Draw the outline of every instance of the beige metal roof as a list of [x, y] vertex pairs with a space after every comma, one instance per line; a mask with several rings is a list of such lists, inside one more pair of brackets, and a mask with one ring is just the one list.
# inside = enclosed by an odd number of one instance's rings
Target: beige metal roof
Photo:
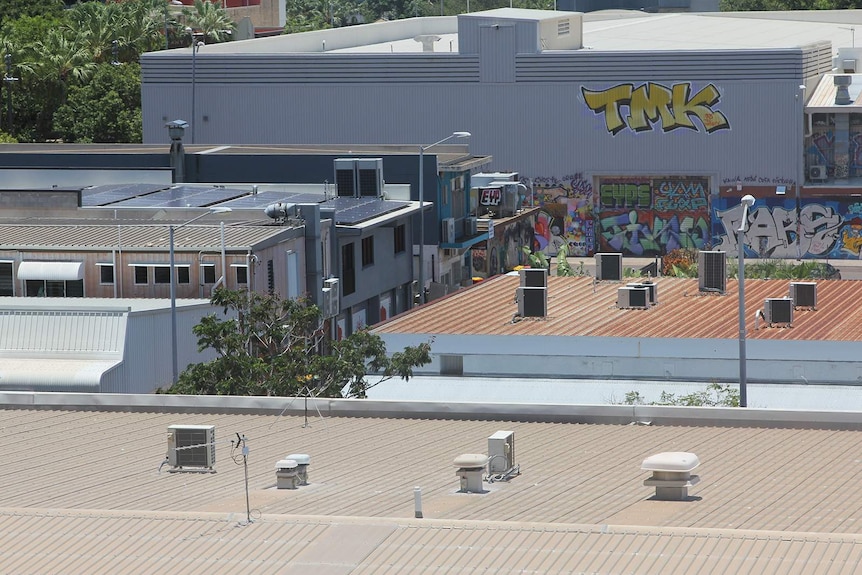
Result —
[[[612, 337], [734, 339], [738, 337], [738, 281], [730, 279], [724, 295], [699, 291], [698, 280], [668, 277], [655, 278], [659, 304], [646, 310], [616, 308], [617, 292], [624, 284], [617, 282], [593, 282], [591, 277], [548, 277], [548, 317], [512, 321], [518, 309], [514, 300], [520, 277], [504, 275], [492, 278], [400, 315], [374, 328], [375, 333], [592, 336]], [[794, 312], [792, 329], [754, 329], [755, 311], [764, 308], [764, 299], [787, 297], [791, 280], [770, 280], [746, 279], [745, 284], [747, 339], [862, 341], [862, 310], [857, 303], [862, 295], [862, 282], [824, 279], [816, 282], [817, 310], [800, 309]]]
[[820, 80], [805, 108], [806, 113], [834, 113], [838, 112], [849, 113], [862, 113], [862, 74], [840, 74], [840, 76], [850, 76], [851, 82], [848, 91], [851, 100], [850, 104], [839, 105], [835, 103], [837, 89], [834, 83], [835, 74], [826, 74]]
[[[473, 408], [484, 419], [320, 416], [313, 409], [304, 417], [301, 400], [270, 398], [264, 413], [231, 414], [227, 407], [208, 414], [202, 406], [133, 408], [108, 394], [86, 409], [34, 409], [7, 405], [0, 413], [6, 447], [0, 454], [0, 564], [7, 573], [103, 573], [171, 571], [186, 573], [439, 573], [443, 572], [546, 573], [853, 573], [862, 555], [862, 496], [862, 435], [860, 414], [848, 414], [843, 429], [821, 429], [800, 423], [769, 429], [769, 412], [753, 410], [750, 422], [728, 427], [680, 423], [653, 426], [577, 423], [583, 410], [551, 424], [493, 417], [493, 404]], [[514, 430], [521, 474], [508, 481], [484, 482], [484, 494], [461, 493], [452, 460], [461, 453], [486, 453], [488, 437], [499, 430]], [[175, 423], [216, 425], [216, 473], [169, 473], [158, 469], [166, 450], [166, 428]], [[646, 457], [664, 451], [691, 451], [699, 457], [701, 482], [684, 502], [655, 501], [640, 465]], [[310, 484], [295, 490], [275, 490], [274, 463], [295, 451], [311, 455]], [[229, 443], [238, 432], [249, 439], [248, 478], [251, 525], [247, 521], [243, 462]], [[422, 487], [423, 520], [414, 518], [414, 486]], [[694, 417], [703, 410], [675, 408]], [[115, 410], [94, 407], [115, 403]]]

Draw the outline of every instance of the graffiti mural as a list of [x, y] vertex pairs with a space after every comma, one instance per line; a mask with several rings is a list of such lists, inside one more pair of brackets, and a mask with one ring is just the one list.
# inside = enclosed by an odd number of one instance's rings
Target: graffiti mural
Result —
[[556, 256], [561, 245], [567, 245], [569, 256], [587, 256], [593, 254], [595, 243], [593, 216], [593, 195], [592, 182], [581, 173], [575, 173], [560, 180], [553, 178], [537, 178], [533, 180], [534, 199], [541, 208], [537, 217], [533, 247], [533, 251], [540, 251], [551, 257]]
[[[722, 112], [713, 108], [720, 100], [721, 94], [713, 84], [705, 86], [692, 96], [692, 84], [687, 82], [674, 84], [669, 88], [660, 84], [649, 82], [636, 87], [632, 83], [621, 84], [599, 91], [590, 90], [582, 86], [581, 90], [586, 106], [597, 115], [604, 115], [605, 127], [610, 134], [615, 135], [627, 128], [636, 133], [653, 130], [654, 124], [660, 122], [664, 133], [680, 128], [696, 131], [701, 130], [692, 119], [697, 119], [699, 124], [708, 133], [730, 128], [730, 124]], [[627, 109], [628, 114], [624, 114], [623, 109]]]
[[528, 258], [522, 247], [533, 247], [536, 231], [536, 221], [534, 215], [525, 215], [518, 218], [494, 225], [494, 233], [493, 238], [471, 247], [471, 255], [473, 274], [480, 277], [487, 277], [512, 270], [517, 265], [529, 265]]
[[[798, 204], [794, 199], [764, 202], [760, 201], [750, 210], [743, 248], [747, 257], [778, 259], [803, 258], [859, 258], [862, 245], [862, 219], [857, 215], [862, 209], [862, 204], [819, 199]], [[720, 206], [715, 209], [715, 249], [734, 252], [738, 249], [736, 232], [739, 228], [743, 210], [740, 204], [729, 206]], [[728, 200], [722, 200], [721, 204], [726, 204]]]
[[710, 232], [708, 198], [709, 186], [707, 178], [668, 177], [664, 178], [636, 177], [602, 178], [599, 183], [599, 203], [598, 226], [599, 252], [620, 252], [625, 255], [642, 257], [663, 255], [674, 249], [683, 248], [703, 249], [709, 245]]

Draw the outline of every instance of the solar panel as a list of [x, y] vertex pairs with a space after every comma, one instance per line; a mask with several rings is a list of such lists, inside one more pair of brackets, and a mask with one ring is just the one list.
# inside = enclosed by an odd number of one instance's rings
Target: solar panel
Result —
[[177, 186], [170, 189], [164, 190], [143, 196], [129, 199], [113, 204], [119, 207], [204, 207], [242, 196], [249, 193], [243, 190], [223, 188], [206, 188], [186, 186]]
[[250, 209], [257, 208], [262, 209], [271, 204], [280, 202], [289, 204], [306, 203], [320, 203], [324, 201], [324, 196], [320, 194], [304, 193], [290, 193], [271, 191], [266, 192], [261, 192], [255, 195], [248, 195], [228, 201], [221, 205], [235, 209]]
[[153, 193], [169, 187], [169, 184], [126, 184], [120, 185], [108, 184], [94, 187], [82, 190], [82, 206], [104, 206], [114, 204], [118, 202]]
[[[336, 208], [335, 220], [337, 224], [354, 225], [403, 208], [409, 205], [409, 202], [374, 199], [358, 203], [358, 202], [343, 209]], [[362, 198], [354, 198], [358, 200]]]

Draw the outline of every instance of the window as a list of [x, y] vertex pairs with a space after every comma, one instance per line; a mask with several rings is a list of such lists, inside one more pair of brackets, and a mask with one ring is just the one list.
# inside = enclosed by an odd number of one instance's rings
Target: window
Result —
[[216, 280], [215, 271], [215, 264], [201, 264], [201, 271], [202, 283], [207, 284], [214, 284]]
[[83, 297], [83, 280], [25, 280], [25, 293], [27, 297]]
[[406, 249], [406, 226], [403, 224], [394, 227], [394, 253], [397, 254], [404, 252]]
[[147, 266], [143, 266], [135, 265], [134, 268], [134, 282], [136, 285], [149, 284], [148, 271]]
[[374, 236], [370, 236], [362, 239], [362, 263], [363, 267], [373, 265], [374, 263]]
[[235, 272], [235, 277], [237, 285], [244, 285], [248, 284], [248, 267], [244, 265], [234, 266]]
[[99, 268], [100, 272], [100, 284], [107, 285], [114, 285], [114, 268], [113, 264], [97, 264]]
[[0, 296], [14, 296], [13, 289], [14, 284], [13, 277], [13, 262], [0, 262]]
[[355, 292], [355, 273], [354, 250], [354, 244], [350, 243], [342, 246], [341, 261], [343, 286], [342, 284], [343, 295], [348, 295]]
[[170, 270], [169, 266], [154, 266], [154, 284], [170, 284]]
[[175, 268], [177, 280], [177, 284], [190, 284], [190, 266], [177, 266]]

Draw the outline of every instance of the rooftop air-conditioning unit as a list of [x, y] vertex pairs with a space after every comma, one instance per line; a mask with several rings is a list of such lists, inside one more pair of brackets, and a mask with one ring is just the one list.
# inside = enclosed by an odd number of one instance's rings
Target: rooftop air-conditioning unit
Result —
[[383, 158], [338, 158], [334, 160], [336, 188], [338, 196], [351, 197], [361, 197], [365, 196], [378, 197], [384, 193], [383, 166]]
[[513, 431], [498, 431], [488, 437], [488, 470], [489, 474], [500, 473], [505, 473], [515, 467], [515, 443]]
[[518, 307], [518, 315], [522, 317], [545, 317], [547, 314], [547, 288], [541, 287], [518, 287], [516, 296]]
[[441, 230], [442, 238], [442, 243], [451, 244], [456, 242], [455, 234], [455, 219], [451, 217], [442, 219], [442, 232]]
[[622, 281], [622, 253], [595, 253], [596, 272], [595, 276], [597, 280], [604, 281]]
[[657, 296], [657, 285], [652, 282], [637, 282], [626, 284], [626, 287], [641, 288], [647, 289], [648, 293], [648, 301], [649, 305], [655, 305], [658, 303]]
[[790, 297], [793, 301], [794, 308], [805, 307], [816, 310], [817, 300], [816, 282], [790, 282]]
[[726, 253], [722, 251], [700, 251], [698, 255], [698, 265], [699, 291], [715, 291], [723, 294], [726, 290], [726, 281], [727, 277], [726, 264]]
[[464, 235], [469, 236], [475, 236], [477, 233], [477, 218], [473, 216], [469, 216], [464, 219]]
[[793, 309], [793, 300], [789, 298], [771, 298], [764, 301], [764, 318], [766, 322], [770, 327], [776, 323], [782, 323], [792, 325]]
[[809, 179], [813, 181], [823, 181], [827, 179], [827, 173], [826, 166], [820, 165], [813, 165], [809, 167]]
[[618, 288], [618, 294], [617, 307], [621, 309], [646, 309], [650, 306], [649, 299], [649, 292], [648, 288], [642, 287], [636, 287], [626, 286]]
[[320, 310], [325, 318], [337, 316], [340, 311], [340, 303], [339, 282], [338, 278], [332, 278], [324, 280], [322, 309]]
[[168, 445], [167, 460], [169, 465], [176, 469], [185, 468], [203, 468], [212, 469], [215, 463], [215, 425], [170, 425], [167, 431], [167, 439]]
[[547, 282], [548, 270], [544, 268], [522, 268], [519, 273], [520, 277], [520, 287], [547, 287]]

